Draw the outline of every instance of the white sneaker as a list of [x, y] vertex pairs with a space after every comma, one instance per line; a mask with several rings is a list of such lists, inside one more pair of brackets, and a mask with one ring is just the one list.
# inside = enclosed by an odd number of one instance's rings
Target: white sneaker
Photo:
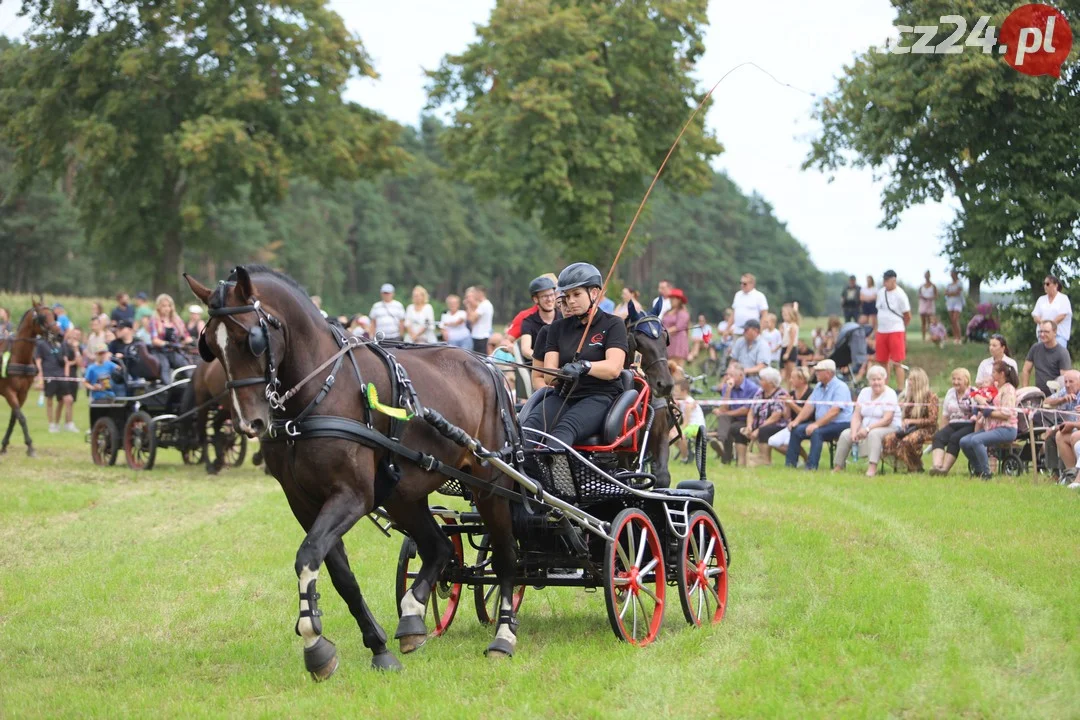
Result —
[[78, 433], [79, 431], [78, 427], [73, 422], [69, 422], [65, 426], [66, 431], [74, 433]]
[[51, 433], [56, 433], [60, 432], [60, 429], [58, 424], [50, 423], [49, 426], [48, 432]]

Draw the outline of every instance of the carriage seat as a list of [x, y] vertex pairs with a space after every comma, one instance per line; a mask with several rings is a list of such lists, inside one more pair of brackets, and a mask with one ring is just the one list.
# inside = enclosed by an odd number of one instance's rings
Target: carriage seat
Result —
[[[602, 446], [611, 444], [621, 435], [626, 415], [638, 399], [638, 392], [634, 387], [633, 372], [624, 369], [620, 373], [619, 380], [623, 390], [608, 410], [604, 422], [601, 434], [588, 437], [577, 445], [583, 446]], [[631, 439], [627, 438], [623, 444], [631, 445]]]
[[655, 489], [654, 491], [662, 494], [679, 497], [690, 497], [702, 500], [712, 505], [714, 497], [714, 487], [712, 483], [708, 481], [696, 480], [686, 480], [678, 483], [676, 488]]

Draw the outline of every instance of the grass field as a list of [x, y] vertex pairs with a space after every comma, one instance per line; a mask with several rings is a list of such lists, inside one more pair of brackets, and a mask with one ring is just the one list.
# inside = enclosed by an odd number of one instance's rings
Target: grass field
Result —
[[[516, 658], [496, 665], [481, 656], [493, 633], [478, 624], [468, 597], [447, 634], [402, 660], [407, 670], [393, 677], [372, 672], [358, 629], [329, 582], [322, 583], [325, 632], [338, 645], [341, 668], [329, 682], [315, 686], [303, 670], [301, 641], [292, 633], [297, 604], [293, 559], [302, 536], [275, 481], [251, 466], [212, 478], [182, 464], [176, 450], [161, 450], [155, 470], [139, 476], [122, 467], [96, 469], [81, 435], [46, 433], [44, 412], [31, 403], [29, 413], [40, 457], [28, 460], [16, 444], [0, 464], [0, 717], [137, 716], [495, 717], [513, 715], [724, 717], [1080, 717], [1080, 552], [1080, 494], [1026, 478], [988, 482], [892, 474], [870, 481], [857, 468], [843, 474], [709, 467], [733, 553], [729, 613], [721, 625], [700, 630], [687, 628], [672, 587], [661, 639], [641, 651], [619, 643], [609, 629], [602, 596], [571, 589], [527, 590]], [[392, 634], [396, 622], [393, 581], [399, 545], [364, 520], [346, 538], [355, 571], [380, 622]], [[77, 417], [85, 430], [86, 398], [78, 399]]]

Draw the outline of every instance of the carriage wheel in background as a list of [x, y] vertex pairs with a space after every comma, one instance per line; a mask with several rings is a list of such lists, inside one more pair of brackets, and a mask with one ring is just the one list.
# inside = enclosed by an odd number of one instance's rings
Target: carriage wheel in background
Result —
[[[492, 624], [496, 621], [501, 603], [501, 588], [496, 584], [477, 584], [474, 588], [474, 600], [477, 617], [481, 624]], [[475, 567], [486, 576], [496, 577], [492, 567], [488, 549], [490, 538], [485, 534], [482, 538], [478, 552]], [[526, 587], [525, 585], [518, 585], [515, 590], [512, 600], [513, 611], [517, 613], [522, 602]]]
[[[440, 578], [431, 593], [428, 604], [435, 620], [435, 629], [432, 636], [440, 636], [448, 629], [454, 618], [459, 604], [462, 591], [462, 583], [450, 583]], [[400, 618], [401, 602], [405, 594], [411, 587], [419, 572], [420, 562], [415, 543], [411, 537], [404, 537], [399, 556], [396, 578], [396, 591], [397, 611]], [[461, 535], [456, 533], [448, 536], [454, 548], [454, 554], [450, 564], [456, 563], [458, 567], [464, 567], [464, 560]], [[438, 522], [448, 525], [456, 524], [455, 519], [436, 516]]]
[[222, 458], [225, 466], [236, 467], [241, 467], [246, 455], [247, 437], [237, 432], [228, 415], [224, 413], [218, 412], [213, 417], [210, 447], [220, 447]]
[[124, 427], [123, 436], [123, 441], [127, 464], [132, 470], [149, 470], [153, 467], [155, 458], [157, 441], [153, 418], [143, 411], [137, 411], [128, 417]]
[[[205, 462], [205, 455], [206, 449], [200, 444], [193, 447], [181, 450], [183, 461], [185, 465], [198, 465]], [[190, 421], [192, 429], [196, 426], [199, 420], [197, 415]], [[209, 440], [211, 428], [211, 424], [208, 421], [205, 430], [207, 434], [207, 439]], [[193, 432], [192, 439], [196, 439]]]
[[611, 525], [612, 540], [606, 544], [604, 563], [604, 588], [609, 621], [614, 632], [619, 639], [642, 647], [656, 639], [663, 620], [666, 585], [663, 552], [659, 537], [650, 519], [638, 508], [626, 508], [617, 515]]
[[101, 417], [92, 425], [90, 442], [93, 462], [99, 466], [110, 466], [115, 465], [121, 441], [120, 433], [114, 421], [110, 418]]
[[679, 541], [678, 565], [677, 570], [679, 595], [686, 621], [696, 626], [721, 622], [726, 609], [728, 585], [727, 558], [719, 528], [711, 515], [704, 511], [697, 511], [690, 518], [687, 537]]

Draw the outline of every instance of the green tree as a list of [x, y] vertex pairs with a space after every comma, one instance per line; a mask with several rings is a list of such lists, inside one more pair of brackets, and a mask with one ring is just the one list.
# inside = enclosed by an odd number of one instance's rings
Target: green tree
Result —
[[154, 290], [176, 289], [185, 246], [209, 243], [206, 220], [210, 206], [244, 198], [258, 208], [283, 198], [290, 178], [301, 174], [327, 184], [338, 178], [354, 178], [395, 161], [387, 147], [397, 128], [376, 114], [341, 100], [343, 84], [356, 73], [374, 75], [360, 41], [322, 0], [101, 0], [90, 5], [74, 1], [22, 0], [22, 12], [33, 23], [28, 44], [10, 48], [0, 56], [0, 134], [15, 149], [19, 173], [25, 181], [43, 170], [55, 178], [73, 176], [74, 202], [90, 242], [119, 256], [142, 258], [153, 268]]
[[[961, 207], [944, 237], [946, 254], [969, 273], [976, 288], [981, 279], [1023, 278], [1040, 295], [1042, 276], [1053, 268], [1067, 277], [1076, 275], [1080, 241], [1080, 67], [1076, 62], [1080, 43], [1076, 43], [1059, 81], [1051, 77], [1029, 77], [1010, 68], [996, 51], [985, 55], [979, 47], [966, 47], [962, 54], [885, 54], [872, 47], [846, 68], [836, 90], [816, 106], [823, 127], [804, 166], [830, 171], [846, 165], [871, 168], [887, 181], [882, 197], [885, 227], [895, 227], [904, 209], [929, 200], [939, 201], [950, 195], [957, 198]], [[897, 25], [938, 25], [945, 6], [929, 0], [895, 1]], [[980, 15], [991, 15], [990, 26], [999, 27], [1014, 5], [1003, 0], [980, 0], [964, 7], [964, 16], [973, 24]], [[942, 41], [953, 27], [944, 24], [931, 44]]]
[[[445, 133], [442, 148], [456, 172], [486, 196], [503, 195], [523, 217], [538, 216], [546, 235], [561, 242], [571, 257], [609, 264], [644, 189], [701, 95], [690, 73], [703, 51], [707, 0], [610, 2], [595, 0], [519, 0], [497, 3], [486, 26], [478, 28], [479, 39], [459, 55], [446, 56], [438, 69], [430, 73], [430, 105], [455, 107], [453, 126]], [[719, 143], [704, 129], [704, 109], [689, 127], [664, 176], [671, 187], [692, 192], [707, 189], [712, 176], [707, 160], [723, 151]]]

